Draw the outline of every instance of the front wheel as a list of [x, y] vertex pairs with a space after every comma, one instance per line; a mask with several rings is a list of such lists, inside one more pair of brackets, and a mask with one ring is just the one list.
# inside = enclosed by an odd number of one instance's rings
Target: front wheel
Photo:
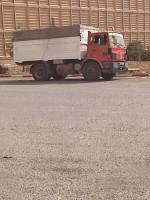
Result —
[[102, 78], [105, 78], [103, 79], [108, 80], [112, 79], [115, 75], [115, 73], [102, 73]]
[[95, 81], [99, 80], [99, 79], [101, 75], [101, 69], [99, 65], [99, 64], [93, 61], [88, 61], [90, 62], [87, 62], [84, 64], [82, 72], [83, 72], [83, 78], [84, 76], [85, 80], [90, 81]]

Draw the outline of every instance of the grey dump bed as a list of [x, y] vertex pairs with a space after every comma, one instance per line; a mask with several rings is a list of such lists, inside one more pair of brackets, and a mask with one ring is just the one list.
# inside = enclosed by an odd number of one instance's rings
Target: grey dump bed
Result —
[[80, 25], [72, 25], [74, 26], [54, 27], [53, 27], [42, 29], [31, 30], [17, 31], [13, 33], [14, 53], [14, 58], [15, 62], [20, 63], [31, 61], [35, 61], [42, 60], [46, 61], [51, 60], [72, 59], [76, 59], [80, 60], [85, 58], [87, 49], [87, 45], [88, 31], [95, 32], [101, 31], [97, 28]]

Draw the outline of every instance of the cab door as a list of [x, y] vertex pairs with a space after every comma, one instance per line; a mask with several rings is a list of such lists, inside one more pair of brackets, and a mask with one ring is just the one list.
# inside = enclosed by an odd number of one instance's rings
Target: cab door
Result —
[[107, 34], [105, 33], [106, 34], [101, 34], [93, 36], [93, 43], [91, 47], [91, 52], [92, 56], [98, 58], [100, 61], [105, 62], [103, 61], [108, 61], [108, 45], [107, 38]]

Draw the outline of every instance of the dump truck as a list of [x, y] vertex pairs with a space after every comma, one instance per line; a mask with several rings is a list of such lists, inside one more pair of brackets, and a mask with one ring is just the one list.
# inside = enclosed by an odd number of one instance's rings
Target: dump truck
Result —
[[112, 79], [116, 73], [122, 73], [128, 71], [128, 65], [126, 61], [127, 56], [123, 36], [122, 34], [113, 31], [107, 32], [103, 32], [98, 28], [88, 26], [78, 25], [71, 25], [73, 26], [53, 27], [48, 28], [31, 30], [15, 31], [13, 34], [13, 47], [14, 61], [19, 65], [30, 65], [30, 72], [33, 76], [36, 81], [46, 81], [52, 78], [57, 79], [55, 80], [64, 79], [68, 75], [83, 74], [84, 79], [88, 81], [97, 81], [101, 77], [105, 79]]

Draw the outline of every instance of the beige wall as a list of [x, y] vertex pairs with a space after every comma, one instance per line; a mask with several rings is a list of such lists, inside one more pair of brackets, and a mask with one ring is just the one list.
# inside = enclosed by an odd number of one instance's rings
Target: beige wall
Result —
[[122, 32], [124, 35], [126, 44], [133, 40], [138, 40], [142, 42], [146, 47], [150, 47], [150, 0], [0, 0], [0, 58], [4, 58], [8, 56], [5, 52], [5, 43], [10, 41], [12, 31], [16, 29], [18, 25], [27, 29], [31, 29], [49, 27], [51, 23], [51, 18], [55, 18], [55, 23], [57, 26], [62, 25], [80, 24], [87, 25], [91, 25], [97, 27], [99, 27], [103, 30], [111, 30], [111, 27], [114, 27], [116, 31]]

